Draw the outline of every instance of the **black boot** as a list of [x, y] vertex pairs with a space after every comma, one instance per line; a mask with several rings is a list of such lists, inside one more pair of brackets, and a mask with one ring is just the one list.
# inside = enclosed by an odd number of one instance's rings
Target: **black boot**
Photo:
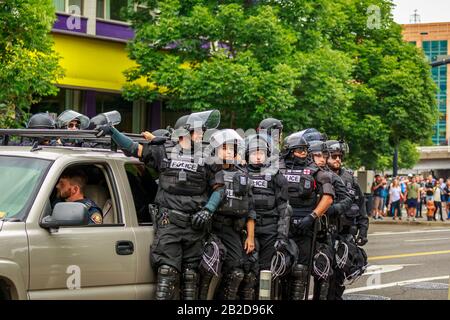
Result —
[[249, 273], [245, 273], [245, 274], [240, 287], [239, 294], [241, 300], [256, 300], [255, 288], [257, 283], [257, 278], [255, 274], [256, 273], [250, 272]]
[[208, 296], [208, 291], [209, 293], [211, 283], [213, 276], [212, 274], [208, 272], [204, 272], [200, 271], [200, 276], [199, 295], [199, 300], [207, 300]]
[[223, 281], [223, 283], [221, 286], [222, 290], [220, 292], [218, 296], [219, 299], [224, 300], [236, 300], [239, 287], [241, 283], [244, 278], [244, 274], [243, 270], [239, 269], [235, 269], [225, 274]]

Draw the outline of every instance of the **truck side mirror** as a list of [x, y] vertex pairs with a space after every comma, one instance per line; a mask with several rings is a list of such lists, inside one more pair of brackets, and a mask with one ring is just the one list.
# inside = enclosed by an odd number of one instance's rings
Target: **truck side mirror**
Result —
[[47, 229], [58, 229], [59, 227], [70, 226], [79, 226], [88, 225], [88, 209], [84, 204], [76, 202], [61, 202], [56, 204], [54, 208], [51, 216], [44, 217], [40, 223], [40, 227]]

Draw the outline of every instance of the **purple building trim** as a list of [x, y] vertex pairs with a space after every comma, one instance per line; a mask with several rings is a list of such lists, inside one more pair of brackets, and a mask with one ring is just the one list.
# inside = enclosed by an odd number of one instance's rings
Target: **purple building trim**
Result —
[[131, 40], [134, 36], [134, 32], [130, 26], [114, 22], [101, 20], [96, 20], [96, 35], [105, 37], [121, 39], [126, 40]]
[[96, 92], [94, 91], [86, 90], [85, 93], [84, 105], [85, 115], [91, 118], [97, 115], [96, 106]]
[[[70, 15], [61, 13], [57, 13], [57, 19], [55, 23], [54, 24], [53, 29], [73, 32], [80, 33], [87, 33], [87, 20], [89, 20], [85, 17], [71, 17]], [[79, 21], [75, 20], [77, 19], [81, 19]]]

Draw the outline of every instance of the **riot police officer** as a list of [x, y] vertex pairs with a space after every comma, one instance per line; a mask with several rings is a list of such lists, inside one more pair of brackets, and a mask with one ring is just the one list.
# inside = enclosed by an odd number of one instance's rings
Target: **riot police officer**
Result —
[[284, 175], [288, 182], [289, 203], [292, 208], [293, 212], [291, 220], [291, 227], [290, 238], [294, 239], [299, 249], [299, 258], [290, 276], [289, 298], [293, 300], [298, 300], [307, 299], [307, 293], [311, 271], [312, 259], [313, 251], [315, 247], [315, 228], [316, 220], [324, 215], [333, 202], [335, 194], [330, 173], [320, 169], [308, 156], [308, 145], [307, 138], [311, 140], [319, 140], [323, 139], [322, 135], [315, 129], [308, 129], [290, 135], [285, 139], [284, 148], [285, 148], [280, 165], [280, 170]]
[[[230, 300], [236, 300], [239, 287], [244, 277], [243, 264], [244, 257], [242, 237], [242, 232], [247, 219], [255, 220], [255, 216], [248, 217], [249, 207], [249, 201], [251, 201], [250, 184], [247, 170], [242, 164], [244, 145], [244, 141], [235, 130], [230, 129], [226, 129], [217, 132], [212, 135], [210, 139], [210, 144], [212, 160], [220, 169], [217, 174], [223, 175], [226, 189], [226, 195], [224, 200], [214, 215], [212, 221], [212, 232], [218, 239], [225, 248], [226, 252], [222, 266], [222, 280], [218, 291], [216, 295], [217, 299]], [[205, 272], [202, 278], [202, 282], [200, 298], [206, 299], [207, 290], [209, 287], [209, 281], [214, 274]], [[254, 230], [249, 231], [245, 240], [244, 248], [246, 253], [250, 253], [255, 249], [254, 238]], [[254, 222], [252, 225], [254, 229]]]
[[[352, 198], [352, 206], [339, 215], [338, 232], [339, 236], [343, 239], [355, 240], [358, 246], [364, 246], [367, 242], [367, 236], [369, 221], [367, 214], [364, 195], [352, 172], [341, 165], [345, 155], [349, 152], [348, 145], [342, 141], [330, 140], [326, 142], [328, 152], [327, 166], [335, 173], [341, 177], [348, 191]], [[333, 300], [341, 300], [345, 287], [344, 285], [345, 277], [344, 271], [339, 266], [335, 266], [334, 275], [331, 281], [328, 299]], [[356, 250], [353, 254], [358, 255], [363, 254], [360, 250]], [[355, 248], [355, 246], [350, 245], [349, 248]]]
[[287, 181], [276, 166], [273, 166], [269, 160], [271, 152], [270, 147], [270, 143], [265, 135], [256, 134], [246, 138], [246, 160], [248, 164], [249, 175], [252, 185], [252, 200], [249, 205], [249, 216], [256, 217], [255, 238], [258, 245], [259, 271], [271, 269], [271, 262], [273, 257], [277, 250], [282, 250], [288, 245], [288, 241], [290, 218], [290, 212], [288, 209], [288, 198]]
[[325, 142], [320, 140], [308, 141], [309, 145], [308, 152], [315, 164], [323, 170], [331, 173], [332, 185], [335, 191], [335, 198], [332, 206], [328, 209], [326, 214], [321, 220], [321, 227], [317, 234], [318, 247], [314, 255], [314, 266], [313, 270], [314, 280], [314, 300], [324, 300], [328, 299], [330, 280], [333, 275], [333, 269], [335, 253], [334, 252], [334, 243], [337, 231], [339, 218], [345, 212], [350, 209], [353, 202], [352, 198], [348, 192], [344, 183], [340, 176], [336, 174], [327, 167], [328, 148]]
[[137, 157], [147, 165], [159, 171], [159, 183], [158, 190], [155, 200], [159, 210], [155, 220], [156, 230], [155, 238], [151, 250], [151, 261], [157, 272], [156, 299], [165, 300], [178, 298], [180, 276], [182, 280], [181, 292], [182, 299], [189, 300], [198, 299], [198, 267], [202, 253], [202, 247], [205, 236], [205, 231], [211, 221], [213, 215], [222, 200], [224, 193], [223, 181], [218, 181], [212, 167], [206, 163], [201, 142], [204, 131], [208, 128], [216, 128], [220, 121], [220, 113], [216, 110], [196, 113], [186, 116], [175, 125], [176, 133], [172, 137], [173, 141], [168, 141], [164, 138], [160, 139], [150, 136], [151, 144], [139, 144], [122, 134], [111, 125], [99, 127], [99, 134], [110, 134], [115, 143], [128, 155]]
[[[75, 111], [69, 109], [61, 113], [56, 120], [56, 124], [59, 129], [66, 129], [71, 131], [80, 130], [84, 130], [88, 128], [90, 123], [90, 119], [86, 116]], [[60, 142], [65, 146], [75, 147], [90, 146], [89, 144], [85, 144], [83, 141], [75, 139], [60, 139]]]
[[[27, 124], [27, 129], [46, 129], [51, 130], [56, 128], [56, 123], [52, 116], [47, 112], [43, 113], [38, 113], [31, 116]], [[52, 146], [61, 145], [61, 143], [55, 139], [41, 138], [37, 138], [33, 143], [23, 142], [22, 141], [21, 145], [29, 145], [33, 144], [36, 145]]]

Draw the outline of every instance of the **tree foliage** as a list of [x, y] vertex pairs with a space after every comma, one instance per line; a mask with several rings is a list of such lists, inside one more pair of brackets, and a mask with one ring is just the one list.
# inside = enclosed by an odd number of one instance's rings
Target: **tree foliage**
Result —
[[14, 127], [23, 125], [31, 104], [38, 102], [42, 96], [55, 94], [57, 90], [54, 84], [63, 74], [58, 64], [58, 58], [52, 48], [52, 41], [49, 33], [55, 19], [54, 8], [51, 0], [5, 0], [0, 2], [0, 127]]
[[[383, 169], [390, 166], [394, 148], [398, 146], [402, 165], [411, 167], [416, 159], [415, 145], [429, 140], [437, 115], [434, 85], [428, 65], [422, 52], [402, 40], [401, 29], [392, 19], [392, 2], [385, 0], [262, 0], [257, 1], [169, 0], [139, 0], [133, 1], [148, 8], [136, 12], [131, 5], [128, 14], [137, 35], [128, 47], [130, 57], [137, 62], [137, 67], [126, 70], [127, 82], [124, 93], [128, 99], [164, 100], [170, 108], [196, 110], [219, 108], [224, 116], [223, 126], [247, 128], [254, 127], [264, 116], [276, 116], [284, 121], [287, 133], [314, 126], [334, 138], [345, 138], [351, 148], [349, 163], [354, 167], [364, 166], [369, 169]], [[148, 86], [137, 85], [135, 79], [147, 79]], [[373, 18], [372, 8], [379, 9], [380, 15]]]

